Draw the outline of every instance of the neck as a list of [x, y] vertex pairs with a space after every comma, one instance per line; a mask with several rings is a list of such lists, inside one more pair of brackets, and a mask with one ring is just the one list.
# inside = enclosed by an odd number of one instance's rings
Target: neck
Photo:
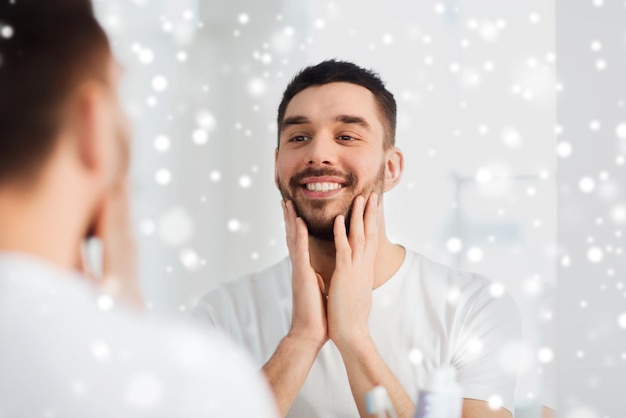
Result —
[[[85, 228], [81, 223], [77, 198], [80, 193], [71, 184], [55, 183], [54, 175], [50, 177], [44, 175], [39, 183], [26, 189], [22, 185], [12, 184], [0, 184], [0, 251], [24, 253], [40, 258], [60, 268], [75, 270], [80, 266], [80, 246]], [[64, 184], [59, 187], [50, 187], [56, 184]]]
[[[391, 243], [386, 235], [384, 223], [381, 223], [378, 236], [378, 247], [375, 258], [374, 267], [374, 280], [373, 289], [379, 287], [392, 277], [394, 273], [398, 270], [404, 259], [405, 253], [404, 248], [399, 245]], [[321, 275], [324, 281], [326, 290], [329, 288], [332, 276], [335, 268], [336, 252], [334, 242], [321, 240], [314, 237], [309, 237], [309, 248], [311, 260], [311, 264], [314, 270]]]

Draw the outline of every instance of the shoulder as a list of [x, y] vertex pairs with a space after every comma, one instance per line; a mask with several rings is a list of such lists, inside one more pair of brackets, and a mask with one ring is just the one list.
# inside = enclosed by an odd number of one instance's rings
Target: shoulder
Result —
[[283, 286], [285, 281], [290, 282], [291, 270], [291, 266], [287, 257], [275, 264], [274, 264], [263, 270], [245, 275], [235, 280], [223, 283], [205, 295], [202, 299], [207, 300], [211, 300], [222, 297], [226, 295], [231, 295], [235, 297], [241, 297], [245, 295], [250, 295], [252, 291], [262, 287], [265, 288], [273, 288]]
[[287, 256], [285, 258], [263, 270], [246, 275], [232, 281], [223, 283], [203, 296], [199, 299], [194, 310], [196, 316], [214, 315], [227, 312], [242, 306], [269, 303], [291, 294], [291, 265]]
[[[29, 408], [35, 409], [51, 400], [59, 407], [59, 412], [72, 411], [76, 415], [75, 393], [67, 390], [67, 382], [80, 377], [77, 387], [87, 387], [90, 392], [99, 394], [99, 402], [107, 405], [111, 414], [121, 416], [158, 405], [164, 416], [253, 416], [255, 410], [261, 411], [261, 416], [275, 416], [269, 390], [249, 358], [217, 332], [203, 332], [186, 323], [155, 317], [151, 314], [142, 316], [113, 301], [103, 305], [101, 295], [71, 274], [58, 274], [52, 269], [42, 269], [31, 274], [33, 267], [25, 272], [12, 270], [21, 280], [12, 280], [10, 276], [0, 277], [0, 288], [12, 289], [13, 301], [10, 306], [0, 303], [0, 331], [8, 341], [0, 340], [0, 363], [10, 371], [6, 376], [24, 374], [25, 378], [18, 381], [0, 378], [0, 392], [7, 393], [9, 401], [18, 400], [23, 393], [31, 393]], [[103, 416], [93, 406], [99, 406], [88, 402], [81, 405], [80, 416]], [[14, 330], [5, 314], [20, 314], [25, 326], [19, 331]], [[9, 412], [13, 406], [23, 409], [25, 404], [8, 404]]]
[[456, 269], [452, 267], [415, 252], [407, 249], [407, 258], [410, 263], [408, 276], [416, 276], [419, 281], [422, 288], [433, 291], [442, 291], [452, 298], [454, 298], [456, 294], [468, 296], [472, 294], [483, 292], [489, 288], [495, 282], [488, 278], [482, 275]]
[[160, 404], [166, 416], [185, 416], [185, 411], [213, 416], [276, 416], [271, 393], [260, 372], [246, 353], [218, 330], [201, 330], [197, 325], [178, 320], [150, 317], [126, 321], [127, 333], [124, 343], [117, 334], [118, 344], [123, 344], [133, 360], [133, 370], [150, 370], [148, 375], [143, 373], [125, 377], [138, 380], [142, 384], [157, 384], [162, 388], [163, 394]]
[[502, 283], [480, 274], [459, 270], [407, 249], [407, 256], [413, 257], [409, 274], [418, 276], [419, 283], [421, 290], [430, 299], [444, 303], [449, 307], [454, 306], [457, 312], [468, 315], [472, 312], [486, 309], [492, 313], [500, 313], [504, 315], [504, 319], [517, 321], [519, 314], [515, 302]]
[[[186, 410], [204, 414], [226, 416], [253, 414], [256, 410], [263, 416], [275, 416], [271, 394], [260, 372], [245, 352], [217, 330], [207, 331], [187, 322], [159, 317], [139, 317], [127, 315], [118, 315], [115, 330], [101, 330], [102, 340], [107, 342], [112, 350], [125, 352], [130, 360], [130, 367], [121, 369], [117, 380], [158, 387], [163, 394], [158, 403], [167, 416], [184, 416]], [[137, 397], [137, 407], [141, 407], [144, 400]]]

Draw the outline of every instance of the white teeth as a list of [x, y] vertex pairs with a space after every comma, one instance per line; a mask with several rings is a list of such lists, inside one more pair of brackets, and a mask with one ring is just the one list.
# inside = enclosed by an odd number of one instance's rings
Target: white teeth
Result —
[[333, 183], [326, 182], [322, 183], [310, 183], [306, 184], [306, 188], [311, 191], [320, 191], [325, 192], [335, 190], [341, 187], [342, 186], [338, 183]]

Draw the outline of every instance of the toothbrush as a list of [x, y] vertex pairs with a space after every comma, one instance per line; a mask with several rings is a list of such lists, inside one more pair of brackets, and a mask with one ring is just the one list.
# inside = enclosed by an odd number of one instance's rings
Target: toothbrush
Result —
[[369, 414], [378, 414], [378, 418], [398, 418], [387, 392], [383, 386], [377, 385], [373, 389], [366, 393], [365, 401], [366, 409]]

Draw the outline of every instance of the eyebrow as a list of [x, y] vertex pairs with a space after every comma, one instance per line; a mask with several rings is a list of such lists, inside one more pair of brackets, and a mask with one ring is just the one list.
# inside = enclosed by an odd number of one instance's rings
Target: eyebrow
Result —
[[371, 131], [371, 127], [363, 117], [352, 115], [338, 115], [335, 119], [336, 122], [338, 122], [346, 124], [356, 124], [369, 131]]
[[280, 129], [281, 132], [285, 130], [289, 126], [306, 124], [310, 122], [308, 118], [307, 117], [298, 115], [299, 116], [292, 116], [284, 118], [281, 124]]
[[[360, 126], [369, 131], [371, 131], [371, 127], [363, 117], [352, 115], [339, 115], [335, 117], [335, 122], [346, 124], [355, 124]], [[305, 116], [299, 115], [287, 117], [282, 121], [280, 129], [281, 132], [285, 130], [288, 126], [307, 124], [311, 121]]]

